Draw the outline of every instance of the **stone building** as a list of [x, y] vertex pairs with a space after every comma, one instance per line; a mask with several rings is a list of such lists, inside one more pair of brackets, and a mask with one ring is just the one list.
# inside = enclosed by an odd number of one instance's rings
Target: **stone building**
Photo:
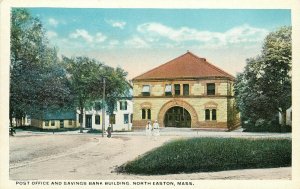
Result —
[[148, 120], [158, 120], [160, 127], [212, 128], [214, 128], [226, 130], [236, 123], [237, 115], [235, 112], [233, 116], [232, 107], [234, 103], [233, 88], [234, 77], [217, 67], [208, 62], [205, 58], [201, 58], [188, 51], [188, 52], [164, 64], [136, 77], [132, 80], [133, 84], [133, 129], [140, 129], [144, 128]]

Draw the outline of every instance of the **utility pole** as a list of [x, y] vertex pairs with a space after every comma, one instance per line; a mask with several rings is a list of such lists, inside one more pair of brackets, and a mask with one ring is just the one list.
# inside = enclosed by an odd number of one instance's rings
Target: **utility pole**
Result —
[[104, 137], [105, 125], [105, 80], [106, 82], [105, 77], [103, 77], [103, 92], [102, 96], [103, 94], [102, 101], [102, 137]]

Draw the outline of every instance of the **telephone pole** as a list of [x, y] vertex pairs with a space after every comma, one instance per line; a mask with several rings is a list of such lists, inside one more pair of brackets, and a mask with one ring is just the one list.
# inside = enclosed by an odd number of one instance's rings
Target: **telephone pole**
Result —
[[105, 77], [103, 77], [103, 92], [102, 96], [103, 94], [102, 101], [102, 137], [104, 137], [105, 125], [105, 83], [106, 85], [105, 81], [106, 83]]

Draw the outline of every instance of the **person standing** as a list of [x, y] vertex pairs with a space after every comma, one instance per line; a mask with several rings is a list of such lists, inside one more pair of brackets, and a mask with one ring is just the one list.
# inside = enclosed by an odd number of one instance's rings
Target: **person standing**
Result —
[[107, 134], [108, 132], [107, 137], [110, 138], [111, 138], [111, 132], [112, 128], [110, 124], [107, 129]]
[[150, 137], [152, 132], [152, 128], [151, 121], [148, 121], [146, 127], [146, 136], [148, 136], [148, 139]]
[[157, 136], [158, 137], [160, 133], [158, 132], [160, 132], [159, 129], [159, 123], [157, 121], [156, 119], [153, 125], [153, 131], [154, 139], [157, 140]]

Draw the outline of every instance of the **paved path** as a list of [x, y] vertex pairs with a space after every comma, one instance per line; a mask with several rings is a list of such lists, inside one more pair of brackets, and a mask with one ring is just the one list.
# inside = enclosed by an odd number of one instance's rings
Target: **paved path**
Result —
[[35, 179], [95, 179], [99, 180], [106, 179], [142, 179], [146, 180], [153, 179], [166, 180], [178, 179], [182, 180], [221, 179], [291, 179], [291, 168], [256, 169], [227, 171], [204, 173], [182, 174], [174, 174], [159, 176], [146, 176], [138, 175], [118, 174], [114, 172], [115, 167], [119, 166], [128, 161], [132, 160], [140, 155], [169, 141], [180, 138], [206, 136], [225, 137], [264, 137], [291, 138], [291, 134], [272, 134], [268, 133], [260, 134], [256, 133], [226, 132], [210, 132], [204, 131], [192, 132], [188, 130], [184, 131], [163, 130], [157, 140], [144, 136], [144, 132], [117, 133], [113, 133], [113, 138], [102, 138], [101, 135], [87, 134], [79, 134], [78, 131], [70, 133], [59, 133], [54, 134], [50, 133], [40, 133], [20, 132], [14, 137], [10, 137], [10, 179], [18, 180]]
[[[291, 133], [271, 133], [265, 132], [261, 133], [257, 132], [242, 132], [242, 128], [234, 131], [229, 132], [223, 131], [216, 131], [200, 129], [180, 128], [161, 128], [160, 131], [160, 135], [163, 136], [174, 136], [195, 137], [238, 137], [236, 138], [245, 137], [258, 137], [265, 138], [263, 137], [270, 138], [290, 138], [292, 137]], [[118, 136], [144, 136], [146, 131], [142, 130], [137, 130], [139, 131], [121, 132], [113, 132], [113, 135]], [[32, 135], [53, 135], [53, 134], [52, 132], [39, 132], [23, 131], [17, 133], [18, 136], [27, 135], [25, 136]], [[79, 131], [72, 131], [60, 132], [54, 133], [55, 136], [56, 135], [81, 135], [86, 134], [87, 130], [83, 130], [84, 133], [79, 133]]]

